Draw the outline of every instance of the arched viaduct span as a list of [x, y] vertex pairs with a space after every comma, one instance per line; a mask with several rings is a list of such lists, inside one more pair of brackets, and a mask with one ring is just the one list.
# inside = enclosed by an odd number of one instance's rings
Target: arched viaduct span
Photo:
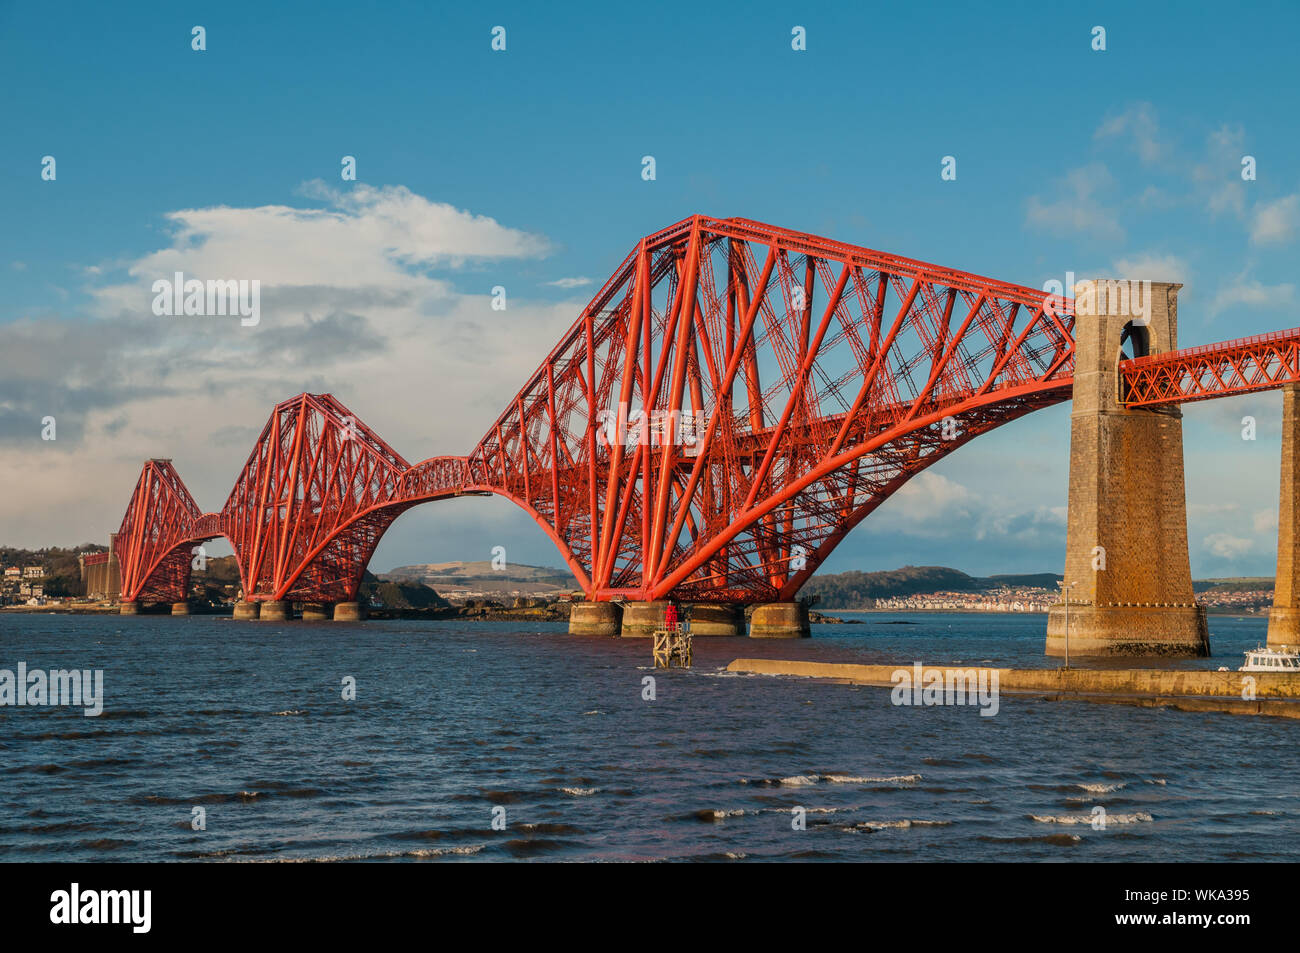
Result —
[[[465, 494], [501, 494], [524, 508], [553, 540], [590, 602], [677, 600], [724, 604], [787, 603], [845, 535], [911, 477], [974, 437], [1034, 410], [1072, 398], [1076, 381], [1075, 301], [1028, 288], [743, 219], [694, 216], [640, 240], [468, 456], [435, 457], [412, 465], [330, 395], [301, 395], [277, 405], [220, 512], [202, 513], [167, 459], [147, 462], [112, 547], [120, 567], [122, 602], [185, 600], [192, 546], [223, 535], [234, 548], [248, 601], [351, 602], [379, 538], [400, 513], [419, 503]], [[1283, 385], [1296, 379], [1299, 331], [1177, 353], [1175, 324], [1141, 317], [1105, 323], [1103, 347], [1089, 347], [1089, 371], [1104, 375], [1114, 413], [1156, 415], [1183, 401]]]

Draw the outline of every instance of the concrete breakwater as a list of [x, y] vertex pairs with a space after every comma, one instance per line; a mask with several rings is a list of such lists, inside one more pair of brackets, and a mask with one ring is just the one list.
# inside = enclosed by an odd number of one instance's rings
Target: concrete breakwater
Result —
[[[996, 677], [996, 683], [1002, 692], [1040, 694], [1057, 700], [1070, 699], [1173, 707], [1184, 710], [1273, 715], [1300, 719], [1300, 673], [1151, 669], [1011, 669], [956, 665], [946, 666], [922, 665], [922, 679], [946, 680], [948, 672], [966, 672]], [[727, 665], [728, 672], [809, 677], [855, 684], [890, 687], [897, 683], [896, 672], [904, 671], [910, 680], [914, 673], [914, 664], [876, 665], [740, 658]]]

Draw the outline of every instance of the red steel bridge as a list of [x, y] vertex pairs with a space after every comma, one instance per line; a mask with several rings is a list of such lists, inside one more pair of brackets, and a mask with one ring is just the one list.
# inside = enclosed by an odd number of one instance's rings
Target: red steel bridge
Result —
[[[123, 600], [179, 602], [187, 597], [192, 547], [223, 535], [235, 549], [246, 600], [352, 601], [380, 537], [403, 511], [421, 503], [466, 494], [500, 494], [524, 508], [551, 538], [589, 599], [633, 598], [752, 603], [790, 600], [843, 537], [911, 477], [981, 433], [1072, 396], [1074, 301], [1024, 287], [738, 218], [695, 216], [641, 239], [469, 455], [434, 457], [412, 465], [331, 395], [302, 394], [276, 406], [220, 512], [202, 513], [168, 459], [146, 462], [115, 540]], [[1123, 361], [1117, 386], [1128, 407], [1147, 407], [1270, 388], [1300, 380], [1300, 329]]]

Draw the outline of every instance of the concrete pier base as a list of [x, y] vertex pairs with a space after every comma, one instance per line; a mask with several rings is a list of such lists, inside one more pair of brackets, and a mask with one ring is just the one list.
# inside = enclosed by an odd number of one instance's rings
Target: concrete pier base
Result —
[[333, 611], [333, 621], [346, 622], [359, 622], [365, 618], [364, 608], [360, 602], [342, 602], [335, 604]]
[[690, 629], [692, 636], [711, 637], [731, 637], [744, 636], [746, 632], [744, 616], [740, 607], [733, 605], [707, 604], [692, 604], [689, 609]]
[[259, 618], [259, 612], [260, 604], [256, 602], [239, 601], [234, 604], [233, 613], [233, 618], [239, 620], [255, 620]]
[[628, 602], [624, 604], [620, 634], [624, 638], [652, 638], [655, 630], [663, 627], [667, 601], [656, 600], [645, 602]]
[[285, 621], [290, 618], [291, 606], [289, 602], [281, 600], [262, 602], [259, 617], [261, 621]]
[[581, 636], [615, 637], [619, 635], [622, 616], [621, 606], [610, 602], [576, 602], [572, 604], [569, 620], [569, 634]]
[[[1072, 658], [1115, 656], [1203, 657], [1210, 654], [1206, 609], [1202, 606], [1192, 605], [1172, 606], [1166, 605], [1096, 606], [1072, 603], [1069, 607], [1069, 653]], [[1056, 604], [1049, 609], [1046, 655], [1059, 657], [1065, 654], [1065, 606]]]
[[787, 602], [759, 605], [754, 607], [749, 623], [749, 638], [798, 638], [811, 636], [807, 608], [800, 603]]
[[122, 601], [119, 606], [119, 615], [135, 615], [139, 614], [141, 610], [141, 604], [137, 601]]
[[171, 615], [176, 616], [186, 616], [190, 614], [190, 607], [188, 602], [178, 602], [171, 605]]
[[1273, 648], [1281, 648], [1285, 646], [1288, 650], [1300, 649], [1300, 609], [1289, 607], [1275, 607], [1270, 609], [1267, 633], [1267, 646]]
[[305, 621], [327, 621], [331, 619], [333, 614], [331, 605], [327, 603], [303, 603], [301, 618]]
[[1277, 648], [1286, 645], [1289, 649], [1300, 645], [1300, 537], [1297, 533], [1297, 526], [1300, 521], [1300, 500], [1297, 496], [1297, 472], [1300, 461], [1300, 440], [1296, 439], [1300, 421], [1300, 386], [1288, 385], [1282, 389], [1282, 434], [1277, 562], [1274, 603], [1270, 612], [1267, 634], [1267, 646]]

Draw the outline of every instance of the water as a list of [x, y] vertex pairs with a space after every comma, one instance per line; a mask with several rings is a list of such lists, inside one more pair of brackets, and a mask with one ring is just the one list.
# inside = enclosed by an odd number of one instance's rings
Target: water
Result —
[[[1300, 859], [1300, 762], [1296, 721], [1004, 696], [997, 717], [980, 717], [976, 707], [894, 707], [884, 689], [720, 672], [733, 658], [761, 656], [848, 661], [1042, 665], [1044, 616], [873, 615], [862, 625], [814, 626], [814, 638], [800, 642], [697, 639], [695, 670], [656, 672], [657, 700], [642, 700], [649, 642], [568, 638], [562, 625], [452, 622], [247, 623], [212, 617], [1, 616], [0, 668], [104, 668], [106, 704], [98, 719], [70, 709], [0, 708], [0, 860], [599, 860], [722, 859], [1191, 861]], [[1264, 619], [1210, 618], [1216, 659], [1179, 664], [1233, 667], [1264, 635]], [[1089, 825], [1096, 804], [1108, 813], [1106, 831]], [[344, 677], [356, 678], [356, 701], [340, 698]], [[206, 831], [191, 830], [194, 807], [206, 810]], [[806, 809], [807, 830], [791, 829], [795, 807]], [[504, 808], [505, 831], [492, 830], [495, 808]]]

